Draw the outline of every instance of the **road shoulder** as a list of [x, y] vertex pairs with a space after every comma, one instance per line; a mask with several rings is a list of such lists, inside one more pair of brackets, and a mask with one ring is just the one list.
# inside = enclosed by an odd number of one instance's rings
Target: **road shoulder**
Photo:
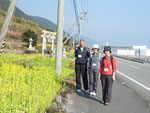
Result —
[[148, 103], [134, 91], [130, 89], [130, 88], [123, 84], [118, 80], [115, 81], [113, 88], [113, 98], [111, 103], [110, 106], [107, 107], [101, 104], [100, 105], [101, 93], [101, 87], [99, 82], [99, 87], [97, 96], [96, 97], [90, 96], [83, 92], [79, 93], [74, 92], [74, 93], [69, 96], [68, 104], [66, 106], [67, 113], [150, 113], [150, 107]]

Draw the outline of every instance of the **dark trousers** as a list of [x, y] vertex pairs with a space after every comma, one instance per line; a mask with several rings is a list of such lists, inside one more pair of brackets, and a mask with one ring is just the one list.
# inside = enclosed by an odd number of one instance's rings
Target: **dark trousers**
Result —
[[90, 87], [90, 92], [94, 92], [97, 93], [98, 82], [99, 70], [90, 70], [89, 73], [89, 86], [90, 84], [89, 89]]
[[113, 82], [112, 75], [101, 75], [101, 79], [102, 91], [103, 95], [102, 100], [105, 102], [110, 102], [112, 97], [112, 90]]
[[87, 65], [85, 64], [75, 64], [76, 78], [77, 89], [81, 89], [81, 74], [82, 76], [84, 88], [86, 90], [88, 90], [88, 84], [87, 71]]

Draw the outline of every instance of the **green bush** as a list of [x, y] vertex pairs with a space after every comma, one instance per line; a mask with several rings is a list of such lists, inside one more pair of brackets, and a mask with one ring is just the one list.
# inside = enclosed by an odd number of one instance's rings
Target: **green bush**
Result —
[[38, 40], [37, 36], [34, 31], [33, 32], [30, 28], [29, 30], [23, 33], [22, 37], [22, 41], [27, 43], [26, 47], [30, 46], [29, 45], [29, 39], [32, 38], [33, 40], [32, 46], [35, 47], [37, 44], [37, 40]]
[[6, 13], [4, 11], [0, 11], [0, 16], [6, 17], [4, 16], [6, 16]]
[[67, 52], [66, 54], [67, 58], [74, 58], [74, 52]]

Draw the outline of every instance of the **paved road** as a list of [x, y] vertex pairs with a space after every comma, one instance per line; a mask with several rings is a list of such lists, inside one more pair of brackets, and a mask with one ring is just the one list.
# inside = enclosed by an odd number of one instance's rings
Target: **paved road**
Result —
[[70, 95], [69, 100], [69, 101], [66, 107], [67, 109], [67, 113], [150, 113], [150, 107], [148, 102], [141, 97], [134, 91], [130, 89], [130, 88], [125, 85], [124, 85], [118, 80], [114, 83], [113, 90], [113, 98], [111, 103], [110, 106], [107, 107], [102, 104], [100, 104], [101, 96], [101, 88], [99, 85], [98, 93], [96, 97], [90, 96], [84, 93], [85, 92], [80, 93], [76, 93], [76, 92]]
[[67, 110], [68, 113], [150, 113], [150, 64], [142, 64], [131, 61], [118, 58], [116, 58], [117, 60], [117, 78], [118, 78], [114, 84], [113, 89], [113, 99], [111, 104], [107, 107], [101, 104], [100, 105], [101, 95], [101, 90], [100, 81], [99, 84], [98, 95], [95, 97], [90, 96], [82, 92], [83, 93], [76, 93], [76, 92], [71, 95], [70, 94], [68, 105], [66, 106]]
[[117, 73], [118, 71], [117, 75], [119, 76], [116, 76], [126, 83], [126, 85], [127, 85], [138, 93], [139, 93], [139, 95], [143, 97], [149, 102], [150, 102], [150, 64], [144, 64], [131, 61], [123, 59], [117, 58]]

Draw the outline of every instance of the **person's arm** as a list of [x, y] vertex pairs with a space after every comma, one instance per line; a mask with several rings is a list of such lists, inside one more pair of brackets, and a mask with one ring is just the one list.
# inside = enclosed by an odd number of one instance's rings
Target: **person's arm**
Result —
[[91, 57], [91, 55], [88, 59], [87, 67], [88, 73], [90, 73], [91, 67], [91, 59], [92, 61]]
[[116, 79], [116, 60], [117, 59], [113, 58], [113, 81], [117, 80]]
[[90, 51], [88, 47], [87, 50], [87, 56], [88, 58], [92, 55], [90, 55]]
[[99, 76], [100, 81], [101, 80], [101, 76], [103, 63], [103, 59], [101, 59], [100, 63]]
[[77, 57], [77, 49], [79, 48], [76, 48], [74, 54], [75, 57]]
[[101, 62], [102, 56], [103, 55], [99, 54], [99, 58], [98, 61]]
[[89, 63], [89, 70], [91, 67], [92, 58], [90, 54], [88, 65]]

